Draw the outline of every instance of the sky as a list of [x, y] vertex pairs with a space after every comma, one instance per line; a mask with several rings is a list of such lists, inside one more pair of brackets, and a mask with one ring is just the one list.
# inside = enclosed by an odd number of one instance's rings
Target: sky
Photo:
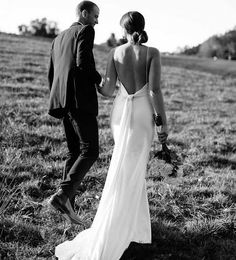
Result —
[[[128, 11], [139, 11], [144, 15], [146, 23], [145, 29], [148, 35], [149, 39], [146, 44], [157, 48], [162, 52], [174, 52], [185, 46], [193, 47], [201, 43], [216, 34], [222, 34], [236, 27], [236, 0], [140, 0], [93, 0], [99, 7], [100, 11], [99, 20], [99, 24], [95, 26], [95, 43], [98, 44], [105, 42], [109, 37], [111, 33], [115, 33], [116, 38], [122, 38], [121, 29], [119, 23], [121, 16]], [[38, 18], [40, 19], [46, 17], [48, 20], [57, 22], [60, 30], [68, 28], [73, 22], [77, 20], [75, 13], [75, 8], [80, 1], [76, 0], [41, 0], [37, 1], [29, 0], [0, 0], [0, 31], [11, 33], [18, 33], [18, 25], [24, 24], [29, 25], [31, 20]]]

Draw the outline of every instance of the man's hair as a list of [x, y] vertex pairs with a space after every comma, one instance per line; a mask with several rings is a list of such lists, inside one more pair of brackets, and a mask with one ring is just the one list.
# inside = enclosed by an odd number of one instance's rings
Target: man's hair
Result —
[[76, 8], [76, 15], [79, 16], [81, 15], [79, 14], [81, 14], [83, 10], [85, 10], [89, 13], [90, 13], [95, 5], [96, 7], [98, 6], [94, 3], [90, 1], [83, 1], [79, 3]]

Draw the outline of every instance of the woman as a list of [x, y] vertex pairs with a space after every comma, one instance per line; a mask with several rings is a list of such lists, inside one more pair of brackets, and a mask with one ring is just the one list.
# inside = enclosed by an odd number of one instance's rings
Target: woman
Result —
[[106, 181], [99, 206], [91, 228], [83, 231], [72, 241], [67, 241], [60, 245], [56, 249], [56, 255], [59, 259], [84, 260], [118, 260], [131, 242], [146, 243], [151, 243], [151, 227], [145, 180], [146, 168], [154, 132], [154, 127], [153, 114], [160, 114], [163, 122], [160, 133], [158, 133], [159, 142], [165, 142], [167, 137], [167, 127], [166, 118], [160, 86], [160, 55], [157, 49], [142, 45], [148, 38], [144, 28], [145, 22], [143, 16], [137, 12], [128, 12], [122, 17], [120, 22], [127, 40], [127, 43], [111, 51], [108, 62], [106, 74], [103, 85], [98, 87], [98, 91], [105, 96], [112, 96], [118, 79], [120, 88], [114, 102], [111, 118], [111, 126], [115, 144], [113, 153]]

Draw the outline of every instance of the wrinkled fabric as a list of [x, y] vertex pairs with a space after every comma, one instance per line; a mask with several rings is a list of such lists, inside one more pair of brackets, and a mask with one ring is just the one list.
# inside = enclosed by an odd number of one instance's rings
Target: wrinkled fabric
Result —
[[71, 241], [67, 241], [57, 246], [55, 255], [61, 260], [119, 260], [122, 255], [132, 241], [140, 243], [151, 243], [151, 227], [149, 209], [147, 197], [145, 176], [148, 159], [154, 132], [154, 127], [152, 117], [153, 111], [149, 97], [147, 84], [134, 94], [129, 94], [122, 84], [115, 99], [111, 115], [111, 127], [115, 143], [114, 149], [100, 203], [95, 217], [91, 227], [81, 232]]

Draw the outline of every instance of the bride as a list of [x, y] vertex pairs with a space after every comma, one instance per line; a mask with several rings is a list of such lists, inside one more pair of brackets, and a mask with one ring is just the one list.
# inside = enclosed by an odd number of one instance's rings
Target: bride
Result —
[[128, 12], [122, 16], [120, 23], [128, 42], [112, 50], [109, 56], [105, 79], [102, 85], [97, 88], [102, 95], [110, 96], [114, 93], [117, 80], [120, 86], [118, 93], [114, 101], [111, 117], [111, 126], [115, 144], [106, 181], [99, 206], [91, 227], [81, 232], [71, 241], [67, 241], [57, 246], [55, 255], [61, 260], [118, 260], [122, 255], [131, 242], [146, 243], [151, 243], [151, 227], [145, 177], [147, 164], [154, 133], [154, 126], [153, 115], [161, 114], [163, 124], [157, 137], [162, 144], [167, 138], [167, 124], [160, 84], [161, 65], [159, 51], [155, 48], [143, 45], [149, 38], [144, 30], [145, 22], [144, 17], [138, 12]]

